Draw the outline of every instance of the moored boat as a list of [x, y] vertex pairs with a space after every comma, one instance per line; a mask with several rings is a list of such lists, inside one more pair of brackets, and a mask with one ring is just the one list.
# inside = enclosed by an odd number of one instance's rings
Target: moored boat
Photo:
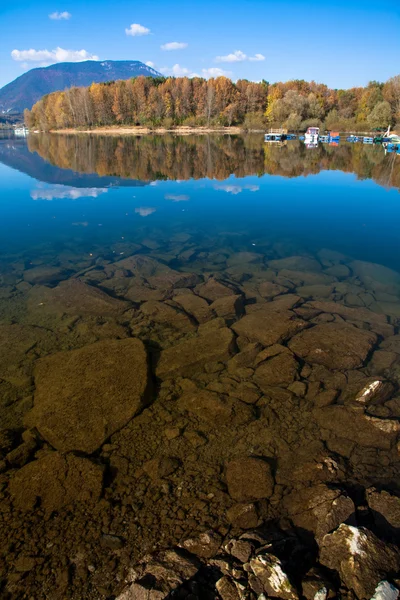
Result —
[[320, 129], [317, 127], [308, 127], [308, 128], [305, 134], [305, 142], [309, 144], [317, 143], [318, 142]]

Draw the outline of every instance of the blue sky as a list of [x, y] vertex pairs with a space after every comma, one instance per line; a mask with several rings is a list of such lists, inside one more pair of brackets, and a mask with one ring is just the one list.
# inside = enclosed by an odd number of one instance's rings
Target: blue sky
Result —
[[153, 66], [166, 74], [207, 76], [226, 74], [234, 79], [245, 78], [256, 81], [263, 78], [271, 82], [298, 78], [326, 83], [332, 87], [348, 87], [365, 84], [372, 79], [383, 81], [400, 72], [400, 0], [287, 0], [283, 2], [267, 0], [192, 0], [137, 2], [124, 0], [113, 3], [102, 0], [38, 0], [21, 0], [14, 3], [0, 2], [0, 87], [32, 68], [59, 61], [96, 57], [100, 59], [150, 61]]

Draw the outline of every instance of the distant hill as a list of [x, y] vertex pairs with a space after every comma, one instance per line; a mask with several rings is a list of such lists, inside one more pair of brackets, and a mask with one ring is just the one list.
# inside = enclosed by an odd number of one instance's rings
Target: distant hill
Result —
[[159, 77], [161, 74], [139, 61], [87, 61], [76, 63], [60, 63], [45, 67], [32, 69], [0, 89], [0, 115], [12, 113], [22, 113], [25, 108], [31, 109], [34, 103], [48, 93], [61, 90], [73, 86], [87, 86], [94, 82], [98, 83], [120, 79], [128, 79], [142, 75], [150, 77]]

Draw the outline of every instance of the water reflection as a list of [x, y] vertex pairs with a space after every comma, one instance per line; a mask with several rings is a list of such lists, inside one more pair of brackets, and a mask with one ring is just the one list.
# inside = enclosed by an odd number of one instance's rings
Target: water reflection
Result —
[[[48, 163], [64, 169], [87, 175], [96, 174], [101, 177], [113, 177], [145, 181], [202, 179], [206, 178], [224, 180], [233, 175], [240, 177], [269, 174], [287, 177], [305, 176], [327, 170], [337, 170], [356, 174], [359, 179], [371, 179], [386, 187], [400, 187], [400, 160], [395, 154], [386, 156], [383, 147], [342, 143], [336, 147], [321, 145], [311, 150], [299, 142], [293, 141], [282, 147], [264, 144], [262, 136], [175, 136], [171, 135], [123, 138], [90, 136], [32, 135], [27, 142], [33, 158], [36, 153]], [[217, 187], [235, 194], [240, 190]]]

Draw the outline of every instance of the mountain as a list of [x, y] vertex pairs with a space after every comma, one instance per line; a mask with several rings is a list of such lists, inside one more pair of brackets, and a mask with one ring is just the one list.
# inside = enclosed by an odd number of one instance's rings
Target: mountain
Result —
[[127, 79], [141, 75], [152, 77], [163, 77], [160, 73], [139, 61], [85, 61], [77, 63], [60, 63], [45, 67], [32, 69], [0, 89], [0, 114], [17, 113], [22, 113], [25, 108], [31, 109], [34, 103], [46, 94], [73, 86], [87, 86], [94, 82], [98, 83], [112, 80]]

